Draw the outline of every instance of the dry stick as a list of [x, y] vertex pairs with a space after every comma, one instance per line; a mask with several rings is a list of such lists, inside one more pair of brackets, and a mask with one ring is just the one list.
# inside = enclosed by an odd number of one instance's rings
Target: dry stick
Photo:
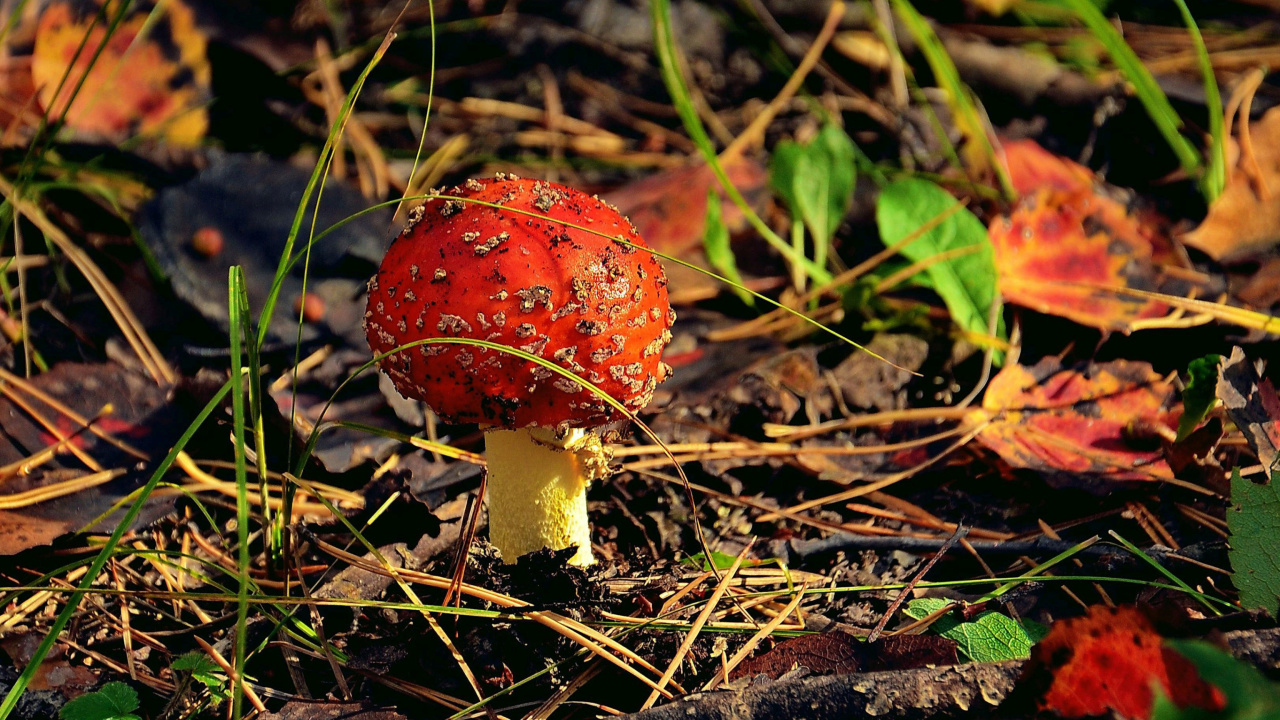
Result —
[[969, 530], [964, 525], [960, 525], [918, 573], [901, 590], [867, 638], [867, 643], [874, 643], [879, 637], [888, 622], [902, 605], [915, 587], [936, 564], [941, 557], [957, 542], [963, 539]]
[[[435, 618], [434, 614], [424, 609], [419, 609], [420, 613], [434, 633], [445, 646], [471, 686], [478, 699], [484, 701], [485, 697], [477, 679], [466, 660], [457, 649], [455, 645]], [[425, 605], [402, 576], [399, 570], [390, 564], [382, 554], [375, 549], [371, 548], [380, 565], [396, 583], [414, 605]], [[287, 473], [286, 478], [311, 492], [317, 493], [312, 484]]]
[[8, 179], [0, 176], [0, 194], [9, 198], [15, 209], [29, 220], [71, 260], [93, 287], [147, 371], [158, 384], [174, 384], [177, 378], [115, 286], [79, 246], [35, 204], [17, 196], [15, 187]]
[[249, 684], [238, 681], [238, 676], [233, 666], [210, 644], [205, 640], [197, 635], [194, 639], [216, 664], [220, 666], [227, 676], [232, 688], [238, 686], [243, 688], [244, 695], [258, 712], [267, 713], [265, 706]]
[[763, 426], [766, 436], [780, 439], [797, 440], [807, 439], [832, 432], [875, 426], [889, 425], [901, 422], [921, 422], [962, 419], [974, 410], [967, 408], [939, 407], [937, 408], [916, 408], [868, 414], [850, 418], [828, 421], [817, 425], [800, 427], [767, 423]]
[[932, 266], [982, 251], [987, 246], [980, 244], [974, 244], [948, 250], [917, 261], [885, 278], [876, 286], [875, 292], [880, 293], [885, 292], [895, 287], [902, 282]]
[[552, 713], [588, 682], [600, 673], [604, 666], [603, 662], [596, 657], [588, 664], [586, 668], [571, 681], [525, 716], [522, 720], [548, 720]]
[[[124, 648], [129, 677], [136, 681], [138, 676], [134, 658], [133, 641], [133, 635], [129, 617], [129, 604], [123, 600], [119, 605], [122, 643]], [[112, 579], [118, 591], [122, 593], [123, 599], [124, 585], [120, 578], [117, 563], [113, 560], [111, 564], [111, 571]]]
[[[26, 399], [19, 395], [7, 384], [0, 384], [0, 393], [21, 409], [55, 438], [59, 442], [68, 440], [69, 436], [34, 408]], [[68, 450], [87, 467], [94, 471], [102, 471], [102, 467], [97, 461], [73, 443], [67, 446]]]
[[775, 631], [798, 606], [804, 600], [808, 585], [803, 583], [795, 592], [794, 596], [781, 612], [756, 632], [748, 642], [734, 654], [732, 658], [723, 666], [722, 674], [717, 674], [704, 686], [703, 691], [715, 690], [723, 681], [727, 681], [728, 675], [745, 660], [761, 641]]
[[[852, 457], [879, 454], [920, 447], [960, 433], [960, 429], [956, 428], [929, 436], [912, 440], [880, 445], [844, 447], [804, 447], [792, 446], [760, 448], [750, 452], [736, 451], [717, 451], [698, 452], [675, 455], [675, 461], [680, 463], [698, 461], [729, 459], [741, 459], [797, 456], [819, 456]], [[663, 457], [635, 461], [621, 465], [624, 470], [636, 470], [671, 465], [671, 459]]]
[[670, 596], [663, 604], [657, 613], [658, 617], [666, 617], [671, 613], [673, 608], [678, 602], [708, 579], [714, 574], [709, 571], [703, 571]]
[[[353, 697], [347, 682], [340, 663], [333, 652], [323, 627], [323, 618], [317, 605], [313, 602], [309, 602], [308, 607], [320, 646], [339, 687], [343, 699], [349, 700]], [[296, 561], [293, 568], [295, 572], [299, 586], [302, 590], [304, 597], [312, 600], [311, 591], [306, 582], [300, 566], [301, 560], [301, 549], [295, 544]]]
[[[965, 445], [980, 433], [991, 421], [987, 420], [976, 425], [958, 440], [936, 455], [908, 469], [862, 486], [824, 497], [800, 503], [786, 510], [791, 513], [798, 513], [811, 508], [848, 500], [873, 493], [914, 475], [938, 462]], [[772, 513], [761, 517], [757, 521], [771, 521], [780, 513]]]
[[664, 688], [674, 675], [703, 627], [726, 590], [730, 581], [736, 573], [754, 544], [754, 538], [743, 548], [708, 599], [704, 607], [695, 620], [658, 683], [658, 689], [651, 693], [642, 706], [641, 710], [651, 708], [660, 696], [659, 691]]
[[[478, 586], [462, 583], [459, 587], [460, 592], [524, 615], [588, 649], [594, 654], [608, 661], [652, 688], [658, 687], [654, 681], [640, 673], [633, 667], [603, 648], [607, 647], [622, 654], [629, 660], [658, 675], [659, 670], [650, 663], [610, 638], [588, 627], [567, 619], [554, 612], [531, 610], [528, 603]], [[390, 576], [382, 566], [317, 539], [316, 546], [332, 556], [350, 564], [375, 573]], [[415, 571], [401, 569], [397, 572], [407, 580], [439, 589], [446, 590], [453, 585], [453, 580]], [[675, 682], [670, 684], [679, 691], [684, 692]], [[663, 694], [669, 698], [673, 695], [664, 689]]]
[[149, 455], [117, 437], [112, 433], [103, 429], [90, 419], [86, 418], [56, 398], [50, 395], [34, 384], [0, 367], [0, 381], [11, 383], [16, 387], [39, 400], [67, 418], [77, 425], [83, 426], [90, 432], [104, 441], [140, 460], [149, 460]]
[[[20, 322], [22, 337], [24, 365], [24, 374], [30, 378], [32, 363], [32, 346], [30, 341], [29, 308], [27, 296], [26, 269], [23, 259], [24, 250], [19, 213], [14, 213], [13, 220], [14, 244], [14, 257], [18, 263], [17, 267], [20, 311]], [[15, 205], [17, 199], [15, 194]]]
[[750, 124], [719, 156], [719, 161], [723, 164], [737, 159], [742, 153], [763, 141], [765, 130], [798, 90], [809, 73], [820, 60], [822, 52], [830, 41], [844, 15], [845, 3], [840, 0], [836, 0], [831, 6], [824, 24], [814, 42], [780, 92]]
[[81, 492], [86, 489], [107, 483], [126, 474], [127, 469], [112, 469], [93, 473], [69, 480], [11, 494], [0, 495], [0, 510], [9, 510], [21, 508]]

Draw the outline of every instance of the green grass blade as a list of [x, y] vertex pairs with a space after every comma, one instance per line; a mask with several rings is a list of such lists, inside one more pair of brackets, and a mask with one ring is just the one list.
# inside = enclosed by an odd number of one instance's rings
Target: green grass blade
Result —
[[1055, 0], [1070, 9], [1102, 45], [1120, 70], [1134, 87], [1136, 94], [1159, 131], [1177, 157], [1183, 171], [1192, 177], [1198, 177], [1203, 166], [1200, 156], [1190, 142], [1180, 133], [1183, 123], [1153, 76], [1118, 31], [1091, 0]]
[[[998, 159], [981, 117], [967, 87], [963, 82], [956, 67], [933, 28], [908, 0], [892, 0], [895, 10], [918, 45], [935, 77], [935, 81], [952, 99], [954, 120], [970, 142], [978, 143], [998, 181], [1007, 200], [1018, 196], [1002, 164]], [[938, 137], [945, 137], [945, 133], [940, 133]]]
[[[1151, 566], [1161, 574], [1186, 592], [1194, 594], [1195, 592], [1187, 583], [1163, 566], [1152, 557], [1113, 530], [1107, 532], [1133, 554]], [[1216, 608], [1202, 598], [1198, 598], [1203, 605], [1216, 615], [1223, 614]]]
[[[251, 560], [248, 541], [248, 526], [250, 519], [248, 499], [245, 436], [245, 409], [242, 337], [252, 343], [252, 336], [245, 336], [243, 331], [246, 320], [242, 312], [247, 304], [247, 291], [241, 266], [233, 266], [228, 273], [228, 302], [230, 321], [231, 370], [235, 473], [237, 489], [236, 501], [239, 579], [233, 667], [235, 671], [234, 686], [232, 692], [232, 719], [237, 720], [241, 717], [244, 696], [243, 687], [247, 639], [249, 568]], [[264, 490], [263, 511], [267, 509]]]
[[1184, 0], [1174, 0], [1179, 9], [1193, 42], [1203, 79], [1210, 135], [1210, 146], [1207, 150], [1208, 158], [1205, 174], [1201, 181], [1201, 187], [1207, 201], [1211, 203], [1221, 194], [1226, 184], [1227, 162], [1224, 132], [1225, 118], [1220, 92], [1212, 64], [1201, 33], [1189, 9]]
[[718, 180], [727, 196], [740, 208], [748, 222], [775, 250], [790, 262], [801, 266], [813, 281], [820, 284], [828, 282], [831, 276], [826, 270], [795, 250], [789, 243], [777, 235], [750, 206], [737, 188], [731, 182], [719, 161], [713, 144], [697, 114], [677, 58], [677, 50], [671, 26], [669, 0], [651, 0], [651, 11], [654, 27], [655, 50], [659, 61], [661, 75], [684, 126]]

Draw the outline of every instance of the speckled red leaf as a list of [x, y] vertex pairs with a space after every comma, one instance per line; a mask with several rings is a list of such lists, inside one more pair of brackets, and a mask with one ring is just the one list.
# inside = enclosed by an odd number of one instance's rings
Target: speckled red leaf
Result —
[[[167, 1], [155, 24], [142, 34], [156, 4], [136, 1], [108, 38], [108, 23], [93, 21], [98, 9], [93, 4], [69, 0], [56, 0], [47, 6], [40, 17], [31, 64], [32, 79], [43, 109], [53, 117], [64, 117], [68, 126], [88, 136], [116, 142], [139, 134], [160, 135], [173, 144], [194, 145], [204, 136], [208, 121], [204, 105], [209, 99], [211, 72], [206, 53], [206, 39], [196, 25], [193, 11], [178, 0]], [[107, 9], [109, 17], [117, 11], [115, 5]]]
[[995, 218], [989, 226], [1002, 292], [1008, 301], [1042, 312], [1066, 317], [1082, 324], [1112, 330], [1130, 331], [1138, 320], [1161, 317], [1169, 312], [1168, 306], [1155, 301], [1122, 295], [1106, 288], [1160, 289], [1159, 262], [1169, 257], [1168, 243], [1151, 224], [1139, 220], [1082, 166], [1049, 153], [1030, 140], [1004, 143], [1004, 153], [1011, 180], [1023, 198], [1009, 215]]
[[968, 417], [969, 423], [988, 423], [977, 437], [981, 443], [999, 454], [1012, 467], [1116, 481], [1167, 479], [1173, 475], [1154, 438], [1138, 439], [1136, 430], [1160, 427], [1176, 430], [1179, 410], [1172, 401], [1172, 387], [1146, 363], [1121, 360], [1079, 369], [1062, 370], [1056, 359], [1050, 358], [1033, 367], [1009, 365], [989, 383], [981, 409]]
[[1038, 709], [1067, 718], [1119, 715], [1130, 720], [1144, 720], [1151, 715], [1154, 687], [1158, 686], [1179, 707], [1221, 711], [1225, 706], [1225, 698], [1219, 690], [1202, 680], [1190, 662], [1165, 645], [1153, 624], [1139, 609], [1127, 606], [1112, 608], [1094, 605], [1085, 617], [1064, 620], [1054, 623], [1048, 635], [1034, 647], [1022, 682], [1047, 689], [1037, 695]]
[[[701, 244], [705, 226], [707, 196], [709, 189], [719, 187], [716, 177], [707, 165], [699, 164], [665, 171], [628, 184], [604, 195], [605, 199], [616, 206], [636, 227], [639, 234], [655, 250], [674, 255], [680, 255]], [[752, 159], [740, 157], [724, 163], [724, 170], [733, 184], [754, 207], [761, 209], [767, 200], [767, 173], [764, 167]], [[731, 233], [745, 228], [745, 217], [735, 204], [726, 199], [722, 206], [722, 218]]]

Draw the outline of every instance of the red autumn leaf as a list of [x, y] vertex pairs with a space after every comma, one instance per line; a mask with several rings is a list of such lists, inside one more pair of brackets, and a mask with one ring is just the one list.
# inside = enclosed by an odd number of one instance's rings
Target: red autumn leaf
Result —
[[[87, 135], [118, 142], [138, 134], [159, 134], [172, 144], [195, 145], [203, 136], [209, 123], [204, 105], [209, 97], [211, 72], [206, 53], [206, 39], [196, 26], [193, 10], [177, 0], [166, 2], [158, 23], [142, 34], [154, 7], [152, 2], [137, 2], [108, 38], [109, 22], [93, 22], [98, 9], [89, 6], [86, 12], [77, 12], [69, 0], [57, 0], [45, 8], [39, 20], [30, 70], [40, 103], [51, 117], [63, 117], [69, 127]], [[114, 3], [107, 10], [109, 18], [118, 10]]]
[[[700, 164], [668, 170], [628, 184], [604, 195], [605, 199], [614, 204], [636, 227], [639, 234], [655, 250], [678, 256], [701, 245], [704, 233], [708, 190], [720, 187], [710, 166]], [[723, 165], [730, 181], [758, 211], [767, 199], [767, 171], [755, 160], [739, 156]], [[738, 206], [726, 198], [722, 205], [722, 219], [732, 234], [745, 228], [745, 219]]]
[[1054, 623], [1048, 635], [1034, 647], [1022, 681], [1048, 687], [1037, 699], [1038, 709], [1066, 718], [1119, 715], [1130, 720], [1144, 720], [1150, 717], [1155, 686], [1159, 687], [1179, 707], [1219, 711], [1226, 707], [1225, 697], [1220, 690], [1201, 679], [1193, 665], [1176, 652], [1166, 647], [1151, 621], [1138, 608], [1093, 606], [1085, 617], [1064, 620]]
[[977, 436], [979, 442], [998, 453], [1010, 466], [1117, 481], [1169, 479], [1173, 475], [1160, 450], [1133, 438], [1137, 431], [1161, 427], [1175, 430], [1180, 409], [1172, 408], [1172, 387], [1146, 363], [1120, 360], [1081, 369], [1062, 370], [1056, 358], [1049, 358], [1032, 367], [1013, 365], [1002, 370], [987, 387], [982, 410], [969, 414], [968, 423], [988, 423]]
[[1166, 316], [1170, 307], [1157, 301], [1122, 294], [1108, 288], [1160, 289], [1161, 277], [1159, 262], [1170, 257], [1167, 240], [1148, 224], [1139, 220], [1082, 166], [1049, 153], [1032, 141], [1005, 142], [1003, 149], [1011, 181], [1023, 198], [1009, 215], [995, 218], [989, 226], [1002, 293], [1008, 301], [1042, 312], [1068, 318], [1085, 325], [1111, 330], [1132, 331], [1136, 321]]

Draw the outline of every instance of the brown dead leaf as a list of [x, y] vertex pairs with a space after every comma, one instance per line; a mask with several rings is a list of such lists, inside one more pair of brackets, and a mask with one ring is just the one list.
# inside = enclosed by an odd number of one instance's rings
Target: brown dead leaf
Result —
[[850, 634], [838, 630], [814, 635], [801, 636], [781, 641], [772, 649], [742, 663], [730, 673], [730, 678], [752, 677], [763, 674], [775, 680], [795, 668], [803, 668], [814, 674], [839, 674], [906, 669], [937, 665], [954, 665], [957, 661], [957, 646], [955, 641], [933, 635], [886, 635], [874, 643], [868, 643]]
[[1256, 162], [1257, 174], [1251, 172], [1253, 165], [1243, 153], [1223, 192], [1210, 207], [1207, 217], [1198, 227], [1182, 236], [1184, 243], [1203, 252], [1215, 260], [1229, 260], [1255, 254], [1274, 246], [1280, 241], [1280, 108], [1272, 108], [1258, 121], [1249, 125]]
[[1228, 414], [1242, 433], [1264, 467], [1275, 469], [1280, 461], [1280, 398], [1270, 380], [1260, 376], [1253, 364], [1247, 360], [1242, 349], [1236, 346], [1230, 357], [1220, 362], [1219, 379], [1216, 392]]

